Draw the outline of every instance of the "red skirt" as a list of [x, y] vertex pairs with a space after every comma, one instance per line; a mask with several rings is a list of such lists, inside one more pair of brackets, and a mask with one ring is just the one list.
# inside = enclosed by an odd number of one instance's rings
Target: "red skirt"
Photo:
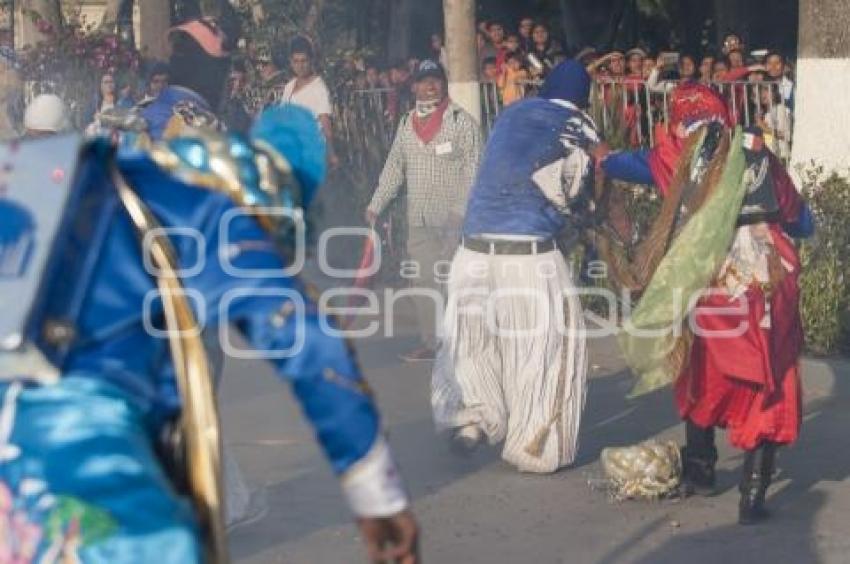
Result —
[[[802, 325], [798, 308], [799, 296], [798, 281], [800, 264], [792, 243], [777, 230], [773, 234], [774, 244], [779, 254], [793, 269], [778, 285], [771, 297], [770, 328], [760, 327], [765, 314], [765, 295], [759, 287], [751, 287], [742, 297], [730, 302], [728, 295], [720, 294], [702, 298], [697, 307], [695, 325], [703, 335], [695, 337], [689, 364], [678, 379], [675, 390], [680, 415], [701, 427], [721, 427], [727, 429], [730, 443], [737, 448], [752, 450], [765, 440], [785, 445], [797, 439], [802, 419], [802, 396], [799, 361], [803, 340]], [[736, 333], [733, 337], [717, 335], [720, 331]]]

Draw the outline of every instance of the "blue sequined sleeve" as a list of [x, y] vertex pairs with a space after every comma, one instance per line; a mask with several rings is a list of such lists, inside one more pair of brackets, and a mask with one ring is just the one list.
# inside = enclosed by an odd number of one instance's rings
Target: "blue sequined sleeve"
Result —
[[[311, 423], [335, 471], [341, 474], [366, 455], [379, 436], [379, 417], [368, 387], [360, 372], [353, 353], [344, 340], [326, 330], [331, 323], [318, 311], [314, 300], [308, 296], [305, 285], [296, 278], [284, 276], [284, 264], [278, 251], [272, 246], [263, 230], [247, 215], [226, 223], [226, 228], [210, 233], [212, 239], [223, 238], [212, 245], [208, 253], [215, 266], [209, 265], [204, 271], [218, 280], [219, 288], [213, 292], [207, 289], [205, 295], [218, 295], [217, 309], [208, 312], [209, 321], [217, 321], [222, 330], [220, 337], [228, 353], [239, 357], [267, 360], [275, 364], [281, 377], [292, 384], [293, 390]], [[227, 325], [235, 325], [250, 343], [250, 350], [236, 350], [227, 341]]]
[[[280, 376], [289, 381], [333, 468], [340, 477], [342, 489], [353, 512], [360, 517], [385, 517], [396, 514], [408, 507], [407, 496], [389, 448], [381, 432], [378, 413], [368, 386], [360, 373], [354, 354], [340, 336], [333, 334], [334, 323], [319, 311], [307, 288], [296, 278], [283, 276], [284, 263], [253, 219], [244, 216], [225, 229], [229, 242], [219, 245], [219, 261], [229, 265], [225, 270], [239, 269], [243, 271], [238, 284], [221, 295], [219, 311], [228, 318], [219, 320], [219, 326], [235, 325], [247, 338], [252, 348], [245, 351], [247, 358], [265, 358], [276, 364]], [[226, 329], [221, 332], [222, 343], [226, 343]], [[231, 349], [228, 353], [244, 356]]]
[[[133, 166], [128, 162], [125, 169], [157, 217], [167, 226], [180, 226], [171, 236], [184, 272], [182, 277], [202, 323], [208, 331], [219, 328], [219, 344], [232, 356], [272, 362], [285, 382], [289, 382], [341, 482], [342, 489], [353, 512], [360, 517], [384, 517], [396, 514], [408, 507], [408, 500], [387, 443], [381, 432], [378, 413], [368, 388], [345, 341], [328, 329], [332, 323], [317, 310], [316, 303], [294, 272], [285, 272], [287, 262], [268, 234], [250, 213], [237, 206], [227, 195], [182, 185], [171, 176], [158, 173], [149, 161], [141, 159]], [[237, 327], [249, 342], [247, 347], [230, 342], [230, 326]]]

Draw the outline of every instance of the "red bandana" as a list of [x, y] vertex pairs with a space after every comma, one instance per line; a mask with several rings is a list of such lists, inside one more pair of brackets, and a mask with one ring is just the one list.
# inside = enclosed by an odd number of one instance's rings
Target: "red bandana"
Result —
[[420, 118], [415, 112], [412, 119], [412, 125], [415, 132], [421, 141], [427, 145], [437, 136], [441, 128], [443, 116], [449, 104], [449, 99], [447, 98], [440, 103], [432, 114], [424, 118]]

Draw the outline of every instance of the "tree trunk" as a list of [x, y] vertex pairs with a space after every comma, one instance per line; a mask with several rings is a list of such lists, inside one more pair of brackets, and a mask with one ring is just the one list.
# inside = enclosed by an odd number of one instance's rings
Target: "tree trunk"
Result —
[[564, 37], [564, 46], [568, 53], [573, 53], [584, 46], [584, 39], [582, 31], [579, 8], [577, 0], [560, 0], [561, 18]]
[[147, 52], [148, 56], [158, 59], [165, 59], [168, 51], [168, 42], [167, 35], [171, 25], [171, 3], [167, 0], [142, 0], [139, 5], [140, 27], [140, 34], [139, 41], [143, 51]]
[[475, 27], [475, 0], [444, 0], [445, 31], [449, 78], [450, 82], [449, 89], [452, 99], [480, 121], [481, 117], [481, 95], [478, 79], [478, 58]]
[[836, 171], [847, 174], [847, 156], [850, 152], [850, 97], [843, 94], [850, 91], [850, 35], [846, 32], [850, 27], [850, 16], [844, 0], [799, 0], [799, 40], [795, 100], [795, 125], [792, 161], [796, 173], [796, 165], [808, 166], [812, 160], [824, 166], [826, 174]]

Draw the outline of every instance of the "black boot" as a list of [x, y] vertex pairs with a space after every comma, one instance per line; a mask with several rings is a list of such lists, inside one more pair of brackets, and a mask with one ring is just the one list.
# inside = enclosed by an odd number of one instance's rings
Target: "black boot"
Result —
[[683, 476], [683, 491], [685, 496], [699, 495], [704, 496], [711, 496], [715, 494], [715, 486], [716, 482], [715, 469], [718, 456], [715, 444], [715, 432], [713, 427], [707, 428], [702, 428], [687, 420], [686, 425], [686, 434], [687, 440], [686, 445], [682, 450]]
[[765, 508], [765, 502], [766, 492], [772, 480], [775, 462], [776, 445], [772, 443], [764, 443], [759, 447], [746, 453], [740, 487], [741, 497], [739, 508], [739, 523], [743, 525], [751, 525], [769, 518], [769, 513]]

